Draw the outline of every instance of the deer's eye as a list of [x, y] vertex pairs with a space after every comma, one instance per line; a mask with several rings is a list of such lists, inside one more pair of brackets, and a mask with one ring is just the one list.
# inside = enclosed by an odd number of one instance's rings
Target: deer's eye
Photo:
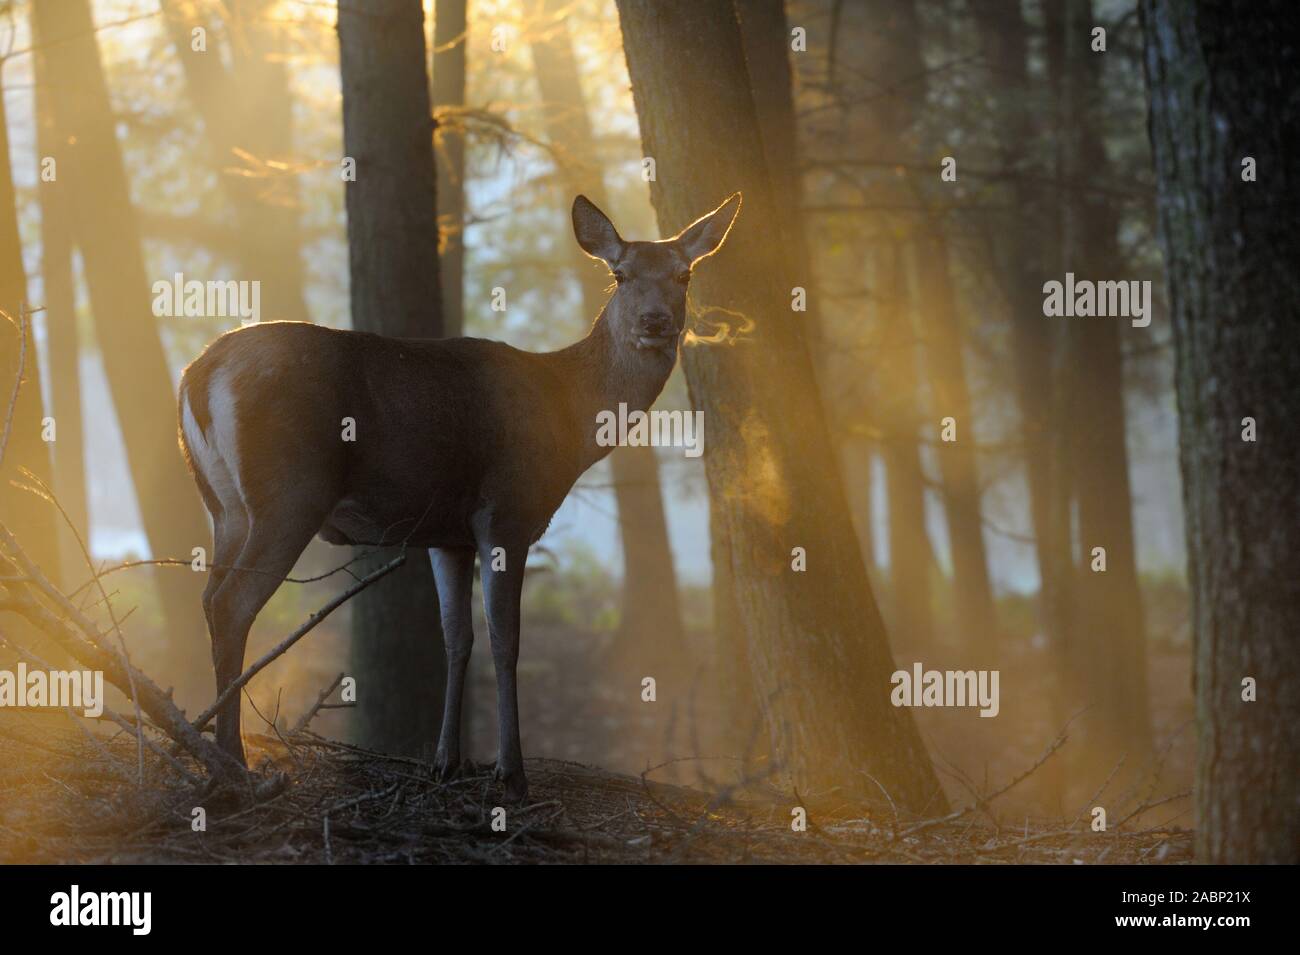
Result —
[[691, 274], [689, 271], [678, 273], [675, 278], [676, 282], [682, 285], [686, 285], [690, 282]]
[[618, 268], [613, 271], [613, 276], [616, 282], [620, 284], [626, 280], [626, 276], [624, 272]]

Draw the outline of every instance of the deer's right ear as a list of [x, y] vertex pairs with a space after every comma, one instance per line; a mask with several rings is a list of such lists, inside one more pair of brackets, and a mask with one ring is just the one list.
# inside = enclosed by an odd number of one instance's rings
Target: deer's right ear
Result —
[[588, 255], [605, 261], [611, 268], [623, 254], [624, 244], [610, 220], [598, 207], [583, 195], [578, 195], [575, 200], [572, 209], [572, 219], [576, 238], [579, 245]]

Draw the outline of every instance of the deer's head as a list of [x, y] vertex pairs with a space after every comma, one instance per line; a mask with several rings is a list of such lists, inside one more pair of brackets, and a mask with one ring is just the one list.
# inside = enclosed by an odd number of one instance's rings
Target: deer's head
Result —
[[649, 358], [675, 360], [677, 347], [685, 325], [686, 295], [694, 264], [716, 252], [722, 245], [738, 213], [742, 194], [735, 193], [711, 212], [696, 220], [672, 238], [658, 241], [624, 241], [606, 215], [582, 194], [575, 199], [572, 215], [576, 239], [585, 253], [606, 263], [618, 285], [604, 312], [618, 348], [638, 352]]

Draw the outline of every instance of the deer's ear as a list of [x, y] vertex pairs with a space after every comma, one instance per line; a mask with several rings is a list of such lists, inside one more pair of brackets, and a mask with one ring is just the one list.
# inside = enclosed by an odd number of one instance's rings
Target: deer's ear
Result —
[[583, 195], [578, 195], [575, 200], [572, 209], [572, 219], [576, 239], [581, 248], [590, 256], [603, 260], [611, 266], [622, 256], [624, 244], [616, 229], [606, 215], [593, 203]]
[[714, 253], [722, 246], [740, 210], [742, 199], [741, 193], [736, 192], [713, 211], [703, 216], [684, 229], [675, 239], [682, 249], [687, 259], [693, 263]]

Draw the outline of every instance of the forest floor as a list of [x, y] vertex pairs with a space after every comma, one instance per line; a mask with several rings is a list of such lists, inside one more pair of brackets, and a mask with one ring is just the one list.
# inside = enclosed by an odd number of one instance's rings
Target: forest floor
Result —
[[[692, 788], [559, 760], [529, 759], [530, 797], [525, 805], [500, 807], [500, 791], [487, 768], [439, 784], [419, 760], [379, 755], [305, 731], [289, 736], [246, 735], [251, 762], [259, 767], [246, 791], [208, 791], [184, 782], [162, 758], [145, 749], [143, 786], [135, 738], [123, 734], [110, 740], [44, 715], [6, 721], [0, 732], [0, 863], [737, 863], [1188, 863], [1192, 857], [1192, 831], [1177, 826], [1092, 832], [1085, 819], [1030, 822], [1008, 828], [978, 803], [936, 819], [904, 819], [885, 807], [873, 810], [831, 803], [809, 808], [804, 832], [792, 827], [792, 799], [770, 791]], [[195, 831], [198, 808], [203, 809], [204, 831]]]

